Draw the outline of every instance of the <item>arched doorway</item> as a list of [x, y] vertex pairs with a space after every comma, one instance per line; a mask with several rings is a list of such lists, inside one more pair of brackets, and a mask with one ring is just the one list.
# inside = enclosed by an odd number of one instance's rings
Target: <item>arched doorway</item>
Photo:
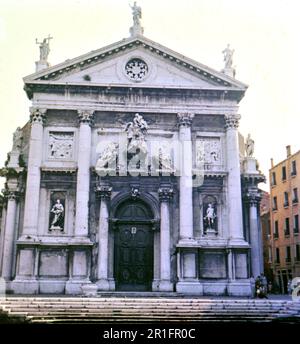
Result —
[[153, 278], [153, 237], [152, 224], [153, 214], [147, 205], [143, 202], [130, 200], [121, 204], [117, 210], [116, 217], [117, 218], [114, 245], [114, 276], [116, 284], [116, 290], [125, 291], [150, 291]]

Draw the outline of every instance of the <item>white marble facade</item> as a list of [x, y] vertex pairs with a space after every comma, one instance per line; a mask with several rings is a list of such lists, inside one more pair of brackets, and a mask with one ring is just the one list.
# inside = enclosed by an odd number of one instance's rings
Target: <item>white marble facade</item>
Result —
[[232, 77], [184, 57], [142, 36], [139, 32], [127, 39], [52, 67], [40, 65], [37, 72], [25, 78], [25, 89], [31, 102], [30, 120], [21, 130], [22, 144], [14, 144], [6, 170], [7, 186], [5, 192], [6, 200], [1, 231], [1, 273], [7, 283], [7, 290], [17, 294], [53, 293], [58, 294], [82, 294], [84, 290], [103, 291], [128, 290], [181, 292], [202, 295], [251, 295], [250, 277], [262, 271], [260, 228], [257, 219], [258, 193], [256, 184], [264, 178], [255, 169], [247, 170], [251, 163], [241, 165], [238, 141], [238, 104], [246, 90], [246, 86]]

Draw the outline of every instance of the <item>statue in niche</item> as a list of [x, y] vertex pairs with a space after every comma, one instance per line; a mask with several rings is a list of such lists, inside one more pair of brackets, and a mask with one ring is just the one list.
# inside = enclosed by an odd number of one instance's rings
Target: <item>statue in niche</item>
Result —
[[101, 152], [96, 164], [95, 169], [96, 171], [99, 170], [109, 167], [116, 168], [117, 159], [118, 153], [118, 149], [119, 145], [117, 143], [111, 142], [110, 142], [102, 152]]
[[252, 157], [254, 152], [254, 141], [251, 137], [249, 133], [248, 135], [245, 143], [246, 156], [248, 157]]
[[204, 229], [204, 234], [208, 233], [206, 232], [214, 230], [213, 231], [217, 232], [216, 223], [217, 216], [216, 211], [214, 206], [210, 201], [204, 208], [204, 213], [205, 215], [203, 219]]
[[50, 227], [50, 231], [56, 229], [58, 229], [62, 231], [64, 230], [64, 207], [60, 200], [61, 199], [57, 199], [55, 204], [52, 207], [50, 211], [51, 214], [53, 214], [51, 223]]
[[22, 130], [19, 126], [14, 133], [13, 136], [13, 146], [12, 151], [19, 151], [22, 146], [23, 135]]
[[143, 161], [145, 163], [148, 151], [147, 146], [145, 139], [146, 133], [147, 135], [148, 126], [147, 122], [143, 118], [142, 116], [137, 113], [134, 117], [133, 121], [126, 124], [125, 129], [127, 133], [128, 144], [127, 147], [127, 157], [130, 161], [134, 156], [138, 154], [140, 159], [137, 167], [139, 167]]
[[36, 40], [36, 44], [40, 44], [39, 49], [40, 47], [40, 61], [47, 61], [49, 53], [50, 53], [49, 42], [50, 44], [50, 39], [54, 38], [49, 36], [51, 35], [48, 35], [48, 37], [44, 38], [42, 42], [38, 42], [37, 38]]

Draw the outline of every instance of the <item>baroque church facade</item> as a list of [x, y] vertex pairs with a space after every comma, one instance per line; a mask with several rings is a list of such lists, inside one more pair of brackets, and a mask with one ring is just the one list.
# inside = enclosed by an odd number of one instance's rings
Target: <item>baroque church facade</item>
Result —
[[225, 52], [225, 69], [219, 72], [183, 56], [145, 37], [139, 20], [141, 14], [133, 10], [134, 23], [129, 38], [51, 67], [47, 61], [50, 37], [39, 44], [41, 52], [35, 73], [24, 78], [25, 90], [31, 103], [29, 123], [15, 131], [13, 147], [5, 167], [0, 171], [6, 178], [4, 194], [5, 202], [2, 215], [0, 249], [1, 276], [5, 279], [7, 292], [18, 294], [82, 294], [93, 295], [102, 291], [133, 291], [176, 292], [203, 295], [251, 295], [250, 277], [262, 273], [262, 250], [258, 208], [260, 197], [257, 184], [265, 178], [258, 172], [251, 139], [247, 140], [246, 154], [243, 140], [239, 140], [238, 126], [239, 122], [238, 105], [245, 93], [247, 86], [235, 79], [232, 64], [232, 52], [228, 46]]

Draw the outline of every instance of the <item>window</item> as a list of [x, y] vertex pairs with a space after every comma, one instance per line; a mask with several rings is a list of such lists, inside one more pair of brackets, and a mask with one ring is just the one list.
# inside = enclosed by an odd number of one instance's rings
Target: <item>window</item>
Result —
[[296, 260], [296, 261], [300, 261], [300, 244], [296, 244], [296, 258], [295, 256]]
[[273, 186], [276, 185], [276, 173], [274, 172], [272, 172], [271, 183]]
[[271, 263], [272, 263], [272, 251], [271, 247], [268, 247], [268, 262]]
[[283, 166], [282, 169], [282, 179], [283, 181], [286, 180], [286, 166]]
[[273, 197], [273, 210], [277, 210], [278, 209], [277, 204], [277, 197], [275, 197], [277, 196]]
[[298, 203], [298, 190], [299, 189], [295, 188], [293, 190], [293, 201], [292, 199], [293, 204]]
[[297, 233], [299, 233], [299, 215], [297, 214], [298, 215], [294, 215], [294, 231], [295, 235]]
[[289, 205], [289, 201], [288, 192], [284, 192], [284, 207], [287, 207]]
[[296, 162], [294, 159], [292, 162], [291, 175], [294, 176], [297, 174]]
[[284, 232], [285, 230], [285, 234], [286, 236], [290, 235], [290, 227], [289, 218], [285, 218], [285, 228]]
[[277, 219], [274, 224], [274, 238], [278, 238], [279, 236], [278, 223]]
[[291, 260], [291, 250], [290, 246], [287, 246], [286, 249], [286, 262], [290, 262]]
[[271, 223], [269, 219], [267, 225], [267, 231], [269, 237], [271, 234]]
[[279, 248], [276, 248], [276, 263], [279, 264], [280, 262], [280, 252]]

